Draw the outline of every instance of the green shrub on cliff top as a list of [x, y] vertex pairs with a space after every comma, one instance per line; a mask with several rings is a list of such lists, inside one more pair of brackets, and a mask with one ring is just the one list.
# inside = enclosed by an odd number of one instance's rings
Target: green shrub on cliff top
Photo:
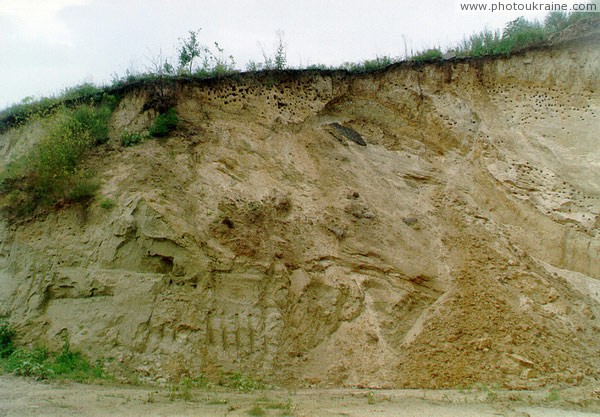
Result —
[[491, 30], [487, 29], [472, 35], [460, 44], [456, 51], [459, 56], [476, 56], [508, 54], [541, 44], [547, 41], [549, 36], [564, 29], [579, 20], [596, 15], [591, 11], [600, 10], [600, 0], [593, 0], [587, 3], [588, 11], [567, 13], [559, 12], [553, 12], [547, 15], [544, 22], [532, 21], [520, 17], [508, 23], [503, 30]]

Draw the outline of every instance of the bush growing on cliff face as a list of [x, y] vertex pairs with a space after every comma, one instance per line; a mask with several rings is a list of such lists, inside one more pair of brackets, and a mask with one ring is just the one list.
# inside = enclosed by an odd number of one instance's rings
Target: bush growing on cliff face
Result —
[[126, 147], [134, 146], [140, 143], [146, 139], [147, 135], [125, 131], [121, 135], [121, 145], [122, 145]]
[[101, 105], [96, 106], [92, 104], [81, 105], [73, 111], [73, 119], [89, 132], [95, 145], [106, 143], [108, 140], [108, 127], [111, 115], [116, 106], [116, 98], [110, 95], [104, 94]]
[[68, 191], [66, 200], [72, 202], [87, 202], [93, 198], [100, 187], [100, 183], [93, 172], [79, 169], [71, 176], [68, 186]]
[[0, 188], [0, 192], [3, 196], [3, 207], [11, 217], [16, 218], [34, 213], [38, 209], [51, 206], [61, 202], [79, 202], [88, 200], [93, 196], [99, 185], [91, 173], [81, 168], [80, 164], [88, 151], [94, 146], [105, 142], [108, 137], [108, 122], [114, 106], [110, 103], [96, 106], [82, 105], [72, 110], [63, 106], [48, 125], [46, 135], [22, 158], [12, 163], [4, 173]]
[[30, 153], [26, 158], [29, 171], [22, 174], [26, 177], [21, 184], [28, 193], [31, 199], [42, 204], [51, 204], [64, 196], [67, 186], [86, 150], [90, 148], [93, 143], [90, 131], [72, 117], [68, 117], [55, 125], [48, 134]]
[[157, 116], [152, 126], [150, 127], [149, 132], [150, 135], [156, 137], [165, 137], [173, 130], [178, 126], [179, 120], [176, 110], [174, 108], [170, 108], [166, 113], [160, 114]]

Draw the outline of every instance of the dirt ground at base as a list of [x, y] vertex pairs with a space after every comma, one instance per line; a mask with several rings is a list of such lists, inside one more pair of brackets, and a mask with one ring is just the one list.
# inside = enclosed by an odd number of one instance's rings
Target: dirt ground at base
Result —
[[374, 390], [352, 389], [316, 389], [288, 391], [278, 389], [254, 391], [247, 393], [214, 389], [206, 390], [166, 387], [147, 387], [120, 385], [91, 385], [60, 381], [44, 382], [4, 375], [0, 377], [0, 416], [105, 416], [109, 415], [132, 416], [290, 416], [298, 417], [339, 416], [437, 416], [441, 417], [496, 416], [542, 417], [551, 416], [600, 416], [600, 401], [593, 387], [580, 387], [561, 390], [517, 391], [507, 391], [484, 387], [461, 390]]

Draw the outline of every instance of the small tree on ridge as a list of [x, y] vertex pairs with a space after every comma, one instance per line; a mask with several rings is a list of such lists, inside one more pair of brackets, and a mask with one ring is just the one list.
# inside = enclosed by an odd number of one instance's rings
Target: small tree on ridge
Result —
[[200, 29], [196, 31], [189, 31], [189, 37], [184, 39], [180, 39], [180, 45], [177, 50], [178, 51], [179, 65], [179, 71], [182, 72], [192, 73], [194, 63], [194, 59], [201, 56], [203, 49], [198, 40], [198, 36]]

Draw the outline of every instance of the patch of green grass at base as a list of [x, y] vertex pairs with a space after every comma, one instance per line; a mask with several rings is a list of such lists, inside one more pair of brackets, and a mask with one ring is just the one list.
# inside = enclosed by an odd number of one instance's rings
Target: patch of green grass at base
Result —
[[[0, 366], [4, 371], [18, 376], [31, 377], [37, 380], [54, 379], [67, 379], [81, 382], [98, 379], [107, 377], [100, 365], [92, 365], [81, 353], [72, 351], [68, 340], [66, 339], [61, 352], [49, 352], [46, 348], [38, 347], [34, 348], [14, 347], [13, 339], [16, 333], [7, 323], [0, 323], [0, 348], [4, 347], [4, 352], [11, 352], [0, 356]], [[9, 337], [1, 337], [8, 334]], [[11, 347], [8, 351], [6, 347]]]

